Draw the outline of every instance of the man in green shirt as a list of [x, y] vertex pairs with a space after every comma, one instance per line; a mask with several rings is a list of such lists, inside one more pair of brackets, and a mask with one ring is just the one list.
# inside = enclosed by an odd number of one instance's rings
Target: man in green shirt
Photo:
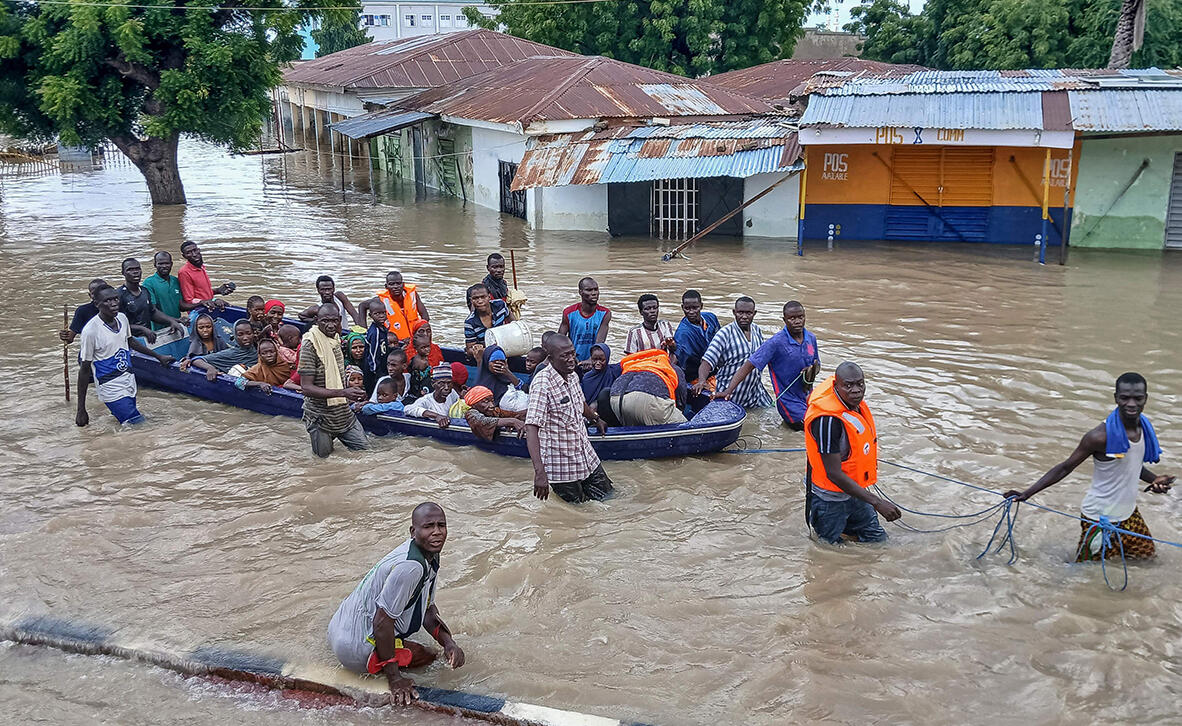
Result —
[[[156, 273], [143, 280], [140, 285], [148, 291], [151, 301], [156, 308], [165, 314], [173, 318], [179, 318], [182, 310], [190, 310], [193, 306], [182, 301], [178, 278], [170, 274], [173, 262], [170, 253], [161, 250], [154, 255], [154, 265]], [[164, 324], [152, 322], [153, 330], [166, 327]]]

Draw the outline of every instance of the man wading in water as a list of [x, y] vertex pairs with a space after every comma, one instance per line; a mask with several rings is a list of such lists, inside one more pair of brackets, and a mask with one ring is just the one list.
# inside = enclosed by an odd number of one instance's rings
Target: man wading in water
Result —
[[173, 357], [157, 353], [132, 336], [127, 316], [119, 312], [120, 300], [119, 293], [111, 286], [103, 285], [95, 289], [94, 300], [98, 314], [83, 327], [81, 334], [80, 364], [77, 381], [78, 387], [76, 425], [80, 427], [88, 426], [89, 418], [85, 405], [87, 389], [92, 379], [96, 384], [98, 397], [121, 424], [137, 424], [146, 420], [136, 406], [137, 384], [133, 373], [129, 349], [154, 358], [166, 367], [174, 361]]
[[314, 455], [324, 458], [332, 452], [334, 439], [338, 439], [350, 450], [363, 450], [369, 447], [364, 431], [349, 403], [364, 401], [366, 397], [364, 389], [345, 386], [344, 365], [339, 336], [341, 317], [337, 305], [328, 302], [319, 308], [314, 326], [304, 337], [300, 350], [298, 369], [304, 399], [303, 417]]
[[835, 545], [844, 539], [861, 542], [883, 542], [888, 537], [878, 520], [879, 513], [888, 521], [898, 520], [902, 514], [895, 505], [869, 492], [877, 477], [877, 435], [873, 415], [864, 400], [865, 390], [864, 374], [858, 365], [847, 361], [837, 367], [833, 376], [825, 380], [810, 396], [804, 418], [805, 439], [807, 456], [806, 481], [806, 520], [820, 539]]
[[[1081, 504], [1081, 532], [1076, 561], [1100, 559], [1102, 549], [1106, 558], [1122, 552], [1126, 559], [1150, 559], [1156, 554], [1149, 530], [1135, 505], [1140, 481], [1149, 484], [1145, 491], [1161, 494], [1168, 491], [1175, 480], [1174, 476], [1152, 474], [1143, 464], [1159, 462], [1161, 451], [1154, 429], [1143, 411], [1147, 401], [1147, 382], [1139, 373], [1129, 372], [1121, 375], [1115, 382], [1115, 409], [1104, 422], [1086, 433], [1068, 458], [1051, 469], [1026, 491], [1009, 490], [1004, 495], [1023, 501], [1064, 479], [1090, 456], [1094, 465], [1092, 483]], [[1144, 535], [1140, 537], [1118, 533], [1120, 542], [1112, 541], [1105, 547], [1101, 523], [1109, 523], [1121, 529]]]
[[441, 619], [434, 601], [440, 553], [447, 539], [446, 512], [438, 505], [427, 501], [413, 510], [409, 539], [381, 559], [368, 573], [339, 607], [327, 627], [330, 648], [343, 666], [358, 673], [383, 674], [387, 677], [393, 705], [406, 705], [419, 698], [413, 681], [402, 674], [399, 669], [425, 666], [437, 658], [437, 653], [407, 638], [424, 628], [443, 648], [443, 653], [450, 666], [457, 669], [465, 663], [464, 653], [452, 638], [451, 631]]
[[585, 401], [578, 376], [575, 372], [577, 364], [574, 344], [564, 335], [548, 334], [542, 337], [549, 356], [549, 365], [539, 370], [531, 381], [528, 409], [525, 419], [527, 446], [534, 468], [534, 496], [541, 500], [547, 499], [551, 489], [567, 502], [574, 503], [608, 498], [613, 490], [612, 484], [590, 442], [584, 418], [598, 427], [601, 434], [606, 433], [606, 423]]

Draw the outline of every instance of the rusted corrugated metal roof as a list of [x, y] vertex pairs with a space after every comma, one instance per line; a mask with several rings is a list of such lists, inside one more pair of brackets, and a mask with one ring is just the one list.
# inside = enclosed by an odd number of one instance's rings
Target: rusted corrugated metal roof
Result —
[[1054, 131], [1065, 130], [1072, 130], [1072, 115], [1067, 92], [1058, 91], [1054, 92], [1042, 92], [1041, 97], [1043, 120], [1042, 129]]
[[702, 82], [602, 57], [530, 57], [479, 75], [426, 91], [398, 102], [400, 108], [476, 120], [527, 125], [533, 121], [694, 116], [739, 116], [753, 114], [775, 114], [776, 110], [761, 100]]
[[711, 124], [690, 124], [666, 127], [660, 126], [620, 127], [598, 132], [550, 135], [532, 139], [514, 178], [513, 190], [537, 187], [644, 181], [675, 178], [746, 177], [761, 173], [794, 171], [801, 168], [801, 152], [794, 127], [758, 118], [748, 123]]
[[533, 56], [575, 56], [567, 51], [488, 30], [479, 29], [446, 34], [412, 37], [369, 43], [294, 65], [284, 72], [284, 83], [336, 87], [348, 89], [381, 88], [423, 89], [432, 88], [482, 73]]
[[1079, 131], [1112, 132], [1137, 131], [1169, 131], [1182, 130], [1182, 89], [1170, 90], [1125, 90], [1104, 89], [1100, 90], [1072, 91], [1068, 94], [1074, 128]]
[[818, 85], [825, 85], [824, 94], [831, 96], [870, 96], [923, 94], [1009, 93], [1078, 90], [1100, 87], [1120, 87], [1135, 88], [1182, 82], [1182, 72], [1154, 69], [1044, 69], [1001, 71], [995, 70], [953, 71], [919, 71], [898, 77], [880, 78], [869, 76], [827, 79]]
[[821, 73], [836, 79], [846, 80], [853, 76], [882, 75], [898, 76], [926, 69], [921, 66], [909, 64], [894, 64], [854, 58], [837, 58], [839, 59], [779, 60], [749, 68], [731, 71], [704, 78], [714, 84], [771, 101], [786, 101], [805, 92], [809, 81]]

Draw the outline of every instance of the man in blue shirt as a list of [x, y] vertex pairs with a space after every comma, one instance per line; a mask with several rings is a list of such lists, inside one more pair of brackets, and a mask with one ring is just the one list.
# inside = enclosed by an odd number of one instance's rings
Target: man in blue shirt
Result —
[[762, 344], [738, 370], [725, 390], [717, 394], [716, 398], [729, 398], [740, 383], [752, 372], [769, 366], [778, 411], [789, 428], [798, 431], [803, 430], [803, 421], [809, 393], [820, 368], [819, 351], [815, 336], [805, 328], [805, 311], [802, 304], [796, 301], [788, 301], [782, 310], [785, 327]]
[[682, 368], [689, 383], [695, 383], [702, 357], [713, 338], [721, 326], [716, 315], [703, 311], [703, 305], [700, 293], [696, 290], [691, 289], [684, 292], [682, 298], [683, 319], [676, 330], [675, 335], [677, 364]]

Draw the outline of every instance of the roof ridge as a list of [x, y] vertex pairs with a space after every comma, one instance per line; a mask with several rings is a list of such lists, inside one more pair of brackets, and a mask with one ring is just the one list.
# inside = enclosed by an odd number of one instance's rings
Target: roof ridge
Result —
[[571, 75], [564, 81], [525, 112], [518, 121], [523, 127], [532, 121], [534, 116], [568, 90], [573, 85], [584, 78], [589, 72], [606, 59], [602, 56], [592, 56], [582, 63], [582, 68]]

